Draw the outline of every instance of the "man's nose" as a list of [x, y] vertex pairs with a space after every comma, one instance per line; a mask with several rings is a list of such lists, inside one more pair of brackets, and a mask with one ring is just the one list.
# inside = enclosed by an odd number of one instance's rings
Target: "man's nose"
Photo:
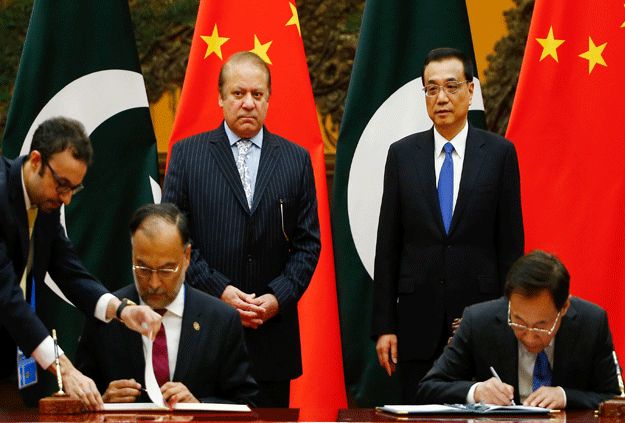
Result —
[[253, 109], [255, 106], [255, 102], [254, 104], [253, 98], [251, 93], [247, 93], [243, 98], [243, 106], [248, 109]]
[[59, 194], [59, 197], [65, 206], [67, 206], [70, 204], [72, 197], [73, 193], [72, 190], [68, 190], [68, 191], [61, 194]]
[[160, 280], [156, 271], [152, 271], [150, 276], [148, 280], [149, 285], [152, 290], [156, 290], [159, 288], [161, 284]]
[[449, 101], [449, 98], [445, 90], [446, 89], [440, 88], [438, 93], [436, 97], [438, 103], [445, 103]]

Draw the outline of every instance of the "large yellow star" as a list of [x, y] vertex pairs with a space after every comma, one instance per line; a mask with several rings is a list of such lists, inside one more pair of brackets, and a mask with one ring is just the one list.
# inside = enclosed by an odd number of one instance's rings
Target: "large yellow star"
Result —
[[270, 41], [264, 44], [261, 44], [256, 35], [254, 35], [254, 49], [249, 51], [255, 53], [268, 64], [272, 64], [267, 54], [267, 52], [269, 48], [272, 43], [272, 41]]
[[578, 55], [585, 59], [589, 60], [589, 75], [593, 69], [596, 64], [600, 64], [604, 66], [608, 66], [601, 55], [607, 43], [605, 43], [600, 46], [596, 46], [589, 36], [589, 50], [585, 53]]
[[207, 50], [205, 54], [206, 59], [211, 53], [215, 53], [222, 61], [223, 59], [221, 49], [221, 47], [225, 42], [229, 40], [229, 38], [219, 37], [218, 32], [217, 25], [215, 24], [212, 36], [200, 36], [207, 44]]
[[297, 10], [295, 5], [289, 2], [289, 6], [290, 6], [292, 12], [292, 16], [285, 26], [294, 25], [296, 25], [298, 32], [301, 38], [301, 31]]
[[561, 44], [565, 42], [565, 40], [559, 40], [555, 39], [553, 32], [553, 27], [550, 28], [547, 38], [543, 39], [536, 39], [541, 45], [543, 47], [543, 51], [539, 61], [542, 61], [545, 57], [549, 56], [553, 57], [556, 62], [558, 62], [557, 49]]
[[[625, 27], [625, 21], [621, 26], [621, 28]], [[625, 4], [624, 5], [625, 7]]]

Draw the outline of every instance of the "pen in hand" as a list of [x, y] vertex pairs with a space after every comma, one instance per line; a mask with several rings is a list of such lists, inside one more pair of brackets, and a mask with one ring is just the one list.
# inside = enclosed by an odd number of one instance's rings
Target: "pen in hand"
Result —
[[[493, 367], [491, 365], [490, 370], [491, 372], [494, 377], [498, 380], [503, 383], [499, 376], [498, 375]], [[514, 406], [516, 405], [513, 399], [511, 399], [511, 405]]]

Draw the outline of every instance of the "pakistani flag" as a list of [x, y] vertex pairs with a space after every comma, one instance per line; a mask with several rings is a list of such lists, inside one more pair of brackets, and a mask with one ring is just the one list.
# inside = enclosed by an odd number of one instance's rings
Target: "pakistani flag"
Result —
[[[346, 385], [360, 407], [370, 407], [385, 404], [397, 404], [400, 400], [399, 380], [395, 374], [389, 378], [378, 362], [374, 341], [370, 339], [370, 328], [372, 301], [372, 282], [378, 221], [383, 188], [383, 176], [387, 153], [390, 144], [410, 134], [429, 129], [433, 124], [428, 117], [420, 74], [426, 54], [436, 47], [452, 47], [462, 50], [475, 62], [467, 11], [464, 0], [367, 0], [365, 7], [355, 60], [337, 147], [332, 208], [332, 223], [339, 309]], [[475, 88], [469, 119], [476, 127], [485, 128], [485, 116], [479, 80], [474, 78]]]
[[[62, 215], [68, 234], [84, 264], [111, 291], [133, 282], [131, 270], [131, 251], [127, 226], [132, 212], [143, 203], [160, 201], [156, 144], [127, 0], [35, 0], [3, 138], [2, 153], [11, 158], [28, 153], [34, 131], [41, 122], [55, 116], [70, 117], [83, 123], [94, 147], [94, 160], [83, 182], [86, 189], [74, 197]], [[55, 293], [56, 284], [48, 277], [45, 286], [36, 286], [36, 312], [49, 329], [56, 328], [61, 348], [73, 359], [83, 320], [82, 314]], [[46, 372], [39, 369], [38, 395], [50, 395], [54, 390], [55, 380], [47, 386], [41, 380]]]

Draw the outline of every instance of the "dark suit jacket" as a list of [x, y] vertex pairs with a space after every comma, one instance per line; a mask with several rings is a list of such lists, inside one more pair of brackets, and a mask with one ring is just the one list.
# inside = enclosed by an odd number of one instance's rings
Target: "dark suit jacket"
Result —
[[[29, 245], [28, 226], [20, 172], [24, 156], [12, 161], [3, 157], [0, 160], [0, 321], [27, 357], [49, 335], [49, 331], [24, 299], [20, 285], [20, 281], [26, 265]], [[86, 315], [93, 316], [98, 299], [107, 291], [83, 266], [74, 252], [71, 242], [66, 236], [60, 221], [60, 211], [56, 210], [50, 213], [39, 212], [33, 232], [34, 242], [34, 260], [32, 273], [36, 284], [42, 284], [47, 271], [67, 298]], [[15, 358], [15, 350], [11, 355]]]
[[[250, 362], [244, 340], [242, 326], [238, 312], [232, 307], [186, 284], [185, 299], [179, 347], [173, 381], [183, 383], [196, 398], [204, 402], [230, 402], [253, 404], [252, 399], [257, 391], [257, 385], [250, 373]], [[107, 324], [92, 318], [88, 320], [80, 340], [76, 356], [76, 368], [93, 379], [102, 394], [111, 381], [133, 378], [144, 387], [145, 362], [141, 335], [129, 329], [121, 322], [114, 320]], [[120, 298], [127, 298], [139, 303], [139, 296], [133, 284], [114, 292]], [[150, 402], [146, 392], [137, 401]]]
[[164, 185], [163, 202], [174, 202], [189, 218], [193, 243], [192, 258], [187, 274], [187, 280], [191, 285], [219, 298], [227, 285], [232, 285], [245, 292], [260, 295], [271, 292], [278, 298], [280, 313], [256, 329], [245, 328], [246, 341], [253, 364], [252, 373], [257, 380], [286, 380], [296, 378], [302, 374], [297, 303], [307, 288], [317, 263], [321, 247], [315, 186], [310, 156], [306, 150], [264, 129], [263, 144], [251, 211], [248, 206], [240, 178], [224, 128], [224, 123], [215, 130], [203, 133], [178, 142], [173, 146]]
[[472, 304], [496, 298], [502, 295], [507, 272], [512, 263], [524, 253], [524, 238], [520, 194], [520, 185], [517, 155], [513, 144], [501, 136], [469, 126], [464, 161], [457, 201], [448, 235], [444, 229], [436, 186], [434, 163], [434, 129], [409, 136], [391, 145], [387, 159], [376, 249], [372, 326], [372, 336], [375, 340], [381, 334], [397, 334], [399, 360], [430, 359], [434, 355], [444, 323], [450, 329], [453, 319], [461, 316], [464, 308]]
[[[518, 383], [518, 341], [508, 323], [508, 299], [502, 298], [467, 308], [460, 325], [450, 344], [420, 384], [417, 401], [421, 403], [464, 403], [470, 387], [474, 384], [473, 377], [478, 381], [484, 381], [491, 378], [490, 366], [496, 369], [502, 381], [513, 386], [515, 391], [515, 402], [519, 404]], [[614, 349], [606, 312], [596, 305], [573, 296], [569, 309], [561, 319], [561, 324], [555, 338], [552, 385], [563, 387], [567, 398], [567, 408], [596, 408], [603, 399], [610, 398], [619, 393], [615, 364], [612, 355]]]

